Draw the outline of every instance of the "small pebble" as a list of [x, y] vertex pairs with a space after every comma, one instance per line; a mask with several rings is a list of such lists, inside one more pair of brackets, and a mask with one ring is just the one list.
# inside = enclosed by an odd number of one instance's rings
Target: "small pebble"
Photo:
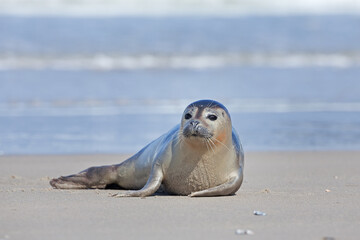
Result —
[[237, 229], [235, 232], [236, 235], [254, 235], [254, 232], [251, 230], [249, 230]]
[[265, 189], [260, 192], [264, 193], [268, 193], [272, 192], [268, 189]]
[[266, 213], [264, 212], [258, 211], [254, 211], [253, 214], [257, 216], [266, 216]]
[[325, 192], [331, 192], [331, 190], [327, 189], [326, 188]]

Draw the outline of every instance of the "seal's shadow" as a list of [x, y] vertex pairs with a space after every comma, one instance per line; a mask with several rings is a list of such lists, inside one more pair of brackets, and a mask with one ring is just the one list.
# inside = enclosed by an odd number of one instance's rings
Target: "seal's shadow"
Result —
[[109, 184], [105, 186], [105, 189], [110, 190], [125, 190], [118, 185], [119, 184], [114, 183], [113, 184]]
[[[161, 187], [155, 192], [154, 196], [171, 196], [176, 194], [167, 193], [162, 187]], [[103, 189], [108, 190], [126, 190], [128, 189], [121, 188], [118, 184], [114, 183], [113, 184], [109, 184]]]

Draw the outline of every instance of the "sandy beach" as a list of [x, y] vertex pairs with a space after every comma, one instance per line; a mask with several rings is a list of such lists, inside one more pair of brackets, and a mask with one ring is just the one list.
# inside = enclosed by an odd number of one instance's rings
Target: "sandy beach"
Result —
[[[235, 196], [204, 198], [160, 195], [144, 198], [113, 198], [108, 196], [117, 190], [53, 190], [48, 183], [50, 178], [77, 172], [91, 166], [118, 163], [125, 159], [126, 155], [73, 155], [51, 156], [0, 156], [0, 239], [323, 239], [328, 236], [334, 239], [359, 239], [360, 233], [360, 152], [246, 152], [245, 165], [245, 181]], [[251, 230], [252, 235], [237, 235], [236, 230]], [[267, 216], [254, 216], [253, 210], [265, 212]]]

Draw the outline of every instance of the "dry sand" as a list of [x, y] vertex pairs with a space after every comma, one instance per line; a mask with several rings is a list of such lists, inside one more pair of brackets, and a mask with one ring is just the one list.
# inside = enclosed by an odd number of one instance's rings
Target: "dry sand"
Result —
[[[336, 239], [360, 239], [360, 152], [273, 152], [271, 153], [246, 153], [245, 180], [242, 187], [235, 196], [204, 198], [192, 198], [180, 196], [157, 196], [145, 198], [113, 198], [108, 196], [117, 190], [53, 190], [48, 183], [49, 178], [74, 173], [94, 165], [103, 165], [121, 162], [127, 156], [105, 155], [79, 156], [0, 156], [0, 239], [218, 239], [322, 239], [327, 236]], [[255, 235], [238, 235], [234, 232], [238, 229], [250, 229]], [[253, 210], [267, 212], [266, 216], [253, 216]]]

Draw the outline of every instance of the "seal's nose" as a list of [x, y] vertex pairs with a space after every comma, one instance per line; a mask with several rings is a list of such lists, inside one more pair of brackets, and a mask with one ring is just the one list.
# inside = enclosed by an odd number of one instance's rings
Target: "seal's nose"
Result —
[[194, 136], [198, 136], [204, 132], [204, 128], [201, 126], [201, 122], [198, 120], [191, 120], [187, 122], [183, 130], [184, 135], [187, 137]]
[[200, 122], [197, 120], [192, 120], [188, 123], [194, 128], [196, 128], [196, 127]]

